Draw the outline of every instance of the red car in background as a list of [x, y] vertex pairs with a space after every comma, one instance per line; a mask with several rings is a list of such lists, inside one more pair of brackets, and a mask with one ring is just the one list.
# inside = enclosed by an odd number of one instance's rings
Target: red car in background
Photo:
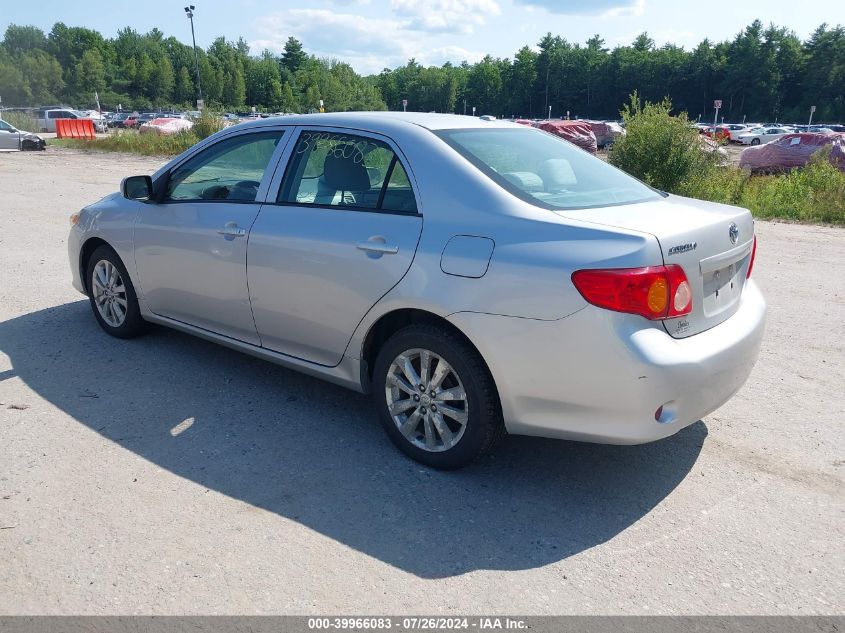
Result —
[[730, 142], [730, 132], [729, 128], [722, 126], [716, 126], [714, 131], [714, 126], [710, 126], [701, 130], [701, 134], [721, 142]]
[[123, 126], [126, 128], [135, 128], [138, 123], [138, 119], [140, 115], [134, 114], [130, 114], [123, 122]]

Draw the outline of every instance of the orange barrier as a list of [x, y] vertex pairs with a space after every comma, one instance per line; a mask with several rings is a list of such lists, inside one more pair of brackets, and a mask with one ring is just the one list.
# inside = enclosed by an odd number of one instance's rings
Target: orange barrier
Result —
[[96, 138], [95, 130], [93, 125], [93, 121], [89, 119], [56, 119], [56, 130], [57, 138], [65, 138], [91, 140]]

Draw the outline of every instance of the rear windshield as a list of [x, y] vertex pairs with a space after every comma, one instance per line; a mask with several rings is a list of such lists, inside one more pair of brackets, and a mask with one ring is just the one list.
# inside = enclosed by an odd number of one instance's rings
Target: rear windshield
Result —
[[660, 199], [660, 193], [581, 149], [551, 134], [533, 128], [483, 130], [475, 129], [438, 130], [437, 135], [502, 187], [523, 200], [550, 209], [572, 209], [611, 206]]

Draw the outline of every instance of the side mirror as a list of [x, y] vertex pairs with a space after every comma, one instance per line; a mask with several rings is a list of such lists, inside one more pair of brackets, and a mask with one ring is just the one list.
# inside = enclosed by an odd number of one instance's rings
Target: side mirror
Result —
[[149, 200], [152, 196], [153, 189], [151, 177], [146, 175], [141, 176], [133, 176], [124, 178], [121, 182], [120, 191], [125, 198], [133, 200]]

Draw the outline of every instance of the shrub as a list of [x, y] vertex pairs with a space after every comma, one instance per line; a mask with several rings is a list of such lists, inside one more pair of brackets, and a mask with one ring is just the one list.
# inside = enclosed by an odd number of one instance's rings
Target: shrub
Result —
[[18, 130], [32, 132], [39, 132], [35, 119], [28, 114], [18, 111], [6, 111], [1, 113], [0, 112], [0, 117]]
[[685, 112], [675, 117], [671, 113], [671, 103], [668, 98], [659, 103], [647, 102], [642, 106], [635, 91], [621, 113], [626, 124], [627, 134], [615, 142], [609, 156], [611, 163], [658, 189], [683, 194], [697, 187], [696, 182], [710, 177], [718, 161], [718, 155], [712, 151], [708, 151], [700, 141], [698, 131], [690, 124]]
[[201, 140], [221, 130], [224, 126], [224, 122], [221, 116], [217, 113], [207, 110], [201, 112], [199, 119], [195, 120], [192, 131], [200, 141]]

